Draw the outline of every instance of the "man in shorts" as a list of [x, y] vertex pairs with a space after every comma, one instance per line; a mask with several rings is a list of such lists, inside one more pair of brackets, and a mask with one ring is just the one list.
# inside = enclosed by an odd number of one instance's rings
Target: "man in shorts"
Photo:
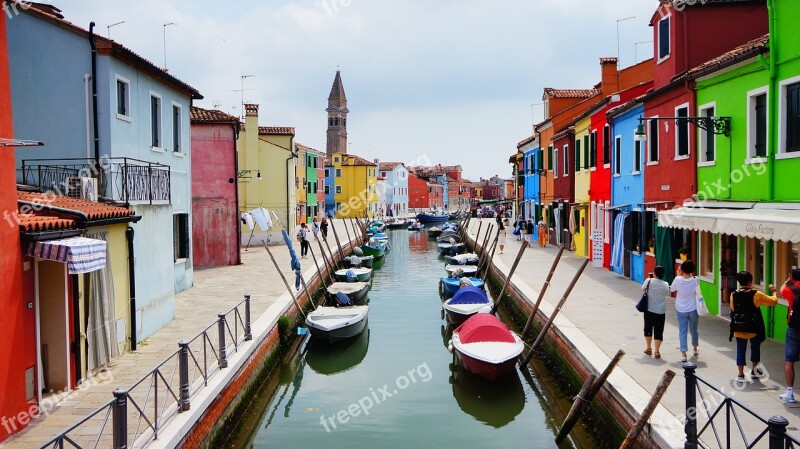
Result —
[[786, 403], [796, 403], [793, 393], [793, 388], [795, 375], [794, 368], [794, 364], [800, 360], [800, 269], [793, 269], [790, 277], [786, 282], [781, 290], [781, 296], [787, 301], [789, 306], [788, 317], [788, 323], [785, 340], [785, 359], [784, 370], [787, 388], [786, 392], [778, 397]]

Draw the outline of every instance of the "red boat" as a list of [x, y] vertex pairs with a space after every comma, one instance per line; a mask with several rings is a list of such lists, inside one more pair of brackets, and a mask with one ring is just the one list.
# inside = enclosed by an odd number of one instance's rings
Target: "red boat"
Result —
[[516, 359], [523, 351], [523, 343], [519, 337], [505, 326], [502, 321], [490, 313], [478, 313], [467, 320], [453, 332], [451, 344], [462, 366], [468, 371], [491, 381], [495, 381], [513, 371], [516, 363]]

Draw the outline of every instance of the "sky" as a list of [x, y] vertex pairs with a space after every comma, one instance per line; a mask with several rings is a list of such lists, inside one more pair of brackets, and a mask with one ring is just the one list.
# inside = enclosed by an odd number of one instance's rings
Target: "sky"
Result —
[[97, 29], [160, 66], [166, 65], [170, 73], [198, 89], [205, 98], [194, 104], [241, 116], [241, 102], [260, 104], [259, 119], [261, 126], [295, 126], [297, 142], [325, 151], [327, 99], [337, 68], [341, 70], [350, 112], [348, 119], [349, 152], [367, 158], [418, 164], [461, 164], [466, 177], [475, 180], [496, 175], [511, 178], [509, 160], [519, 141], [532, 134], [532, 124], [543, 119], [541, 100], [543, 88], [590, 88], [600, 80], [599, 58], [617, 55], [617, 27], [621, 68], [652, 57], [652, 30], [648, 24], [659, 0], [330, 0], [239, 0], [227, 2], [203, 0], [56, 0], [47, 2], [61, 8], [66, 19], [85, 28], [94, 20]]

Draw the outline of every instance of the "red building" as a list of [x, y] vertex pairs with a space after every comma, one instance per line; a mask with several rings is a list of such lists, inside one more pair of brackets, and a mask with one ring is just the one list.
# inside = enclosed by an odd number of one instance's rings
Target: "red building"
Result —
[[194, 266], [199, 267], [212, 266], [235, 265], [240, 263], [239, 240], [240, 227], [239, 223], [237, 182], [238, 176], [236, 141], [239, 130], [239, 119], [219, 111], [192, 107], [190, 113], [191, 125], [192, 203], [192, 243]]
[[574, 142], [575, 128], [571, 126], [552, 136], [553, 152], [553, 199], [549, 221], [554, 234], [550, 236], [550, 241], [557, 245], [565, 245], [570, 248], [570, 234], [564, 231], [568, 229], [570, 204], [574, 203], [575, 195], [575, 165]]
[[[744, 2], [731, 0], [686, 7], [679, 11], [668, 4], [662, 4], [649, 22], [653, 28], [655, 53], [654, 90], [643, 98], [646, 131], [645, 158], [644, 226], [643, 233], [645, 240], [653, 236], [657, 211], [681, 205], [697, 192], [695, 136], [695, 127], [687, 122], [680, 124], [673, 120], [653, 120], [658, 118], [689, 117], [698, 115], [694, 89], [694, 81], [682, 76], [687, 71], [740, 45], [768, 33], [768, 10], [762, 2]], [[655, 257], [649, 254], [645, 260], [645, 272], [652, 271], [656, 263]], [[690, 246], [694, 240], [674, 234], [673, 243], [679, 246], [685, 240]]]
[[409, 171], [408, 179], [409, 209], [418, 210], [428, 209], [430, 206], [428, 185], [427, 181], [421, 179]]
[[443, 184], [427, 182], [428, 190], [428, 199], [429, 205], [427, 206], [431, 209], [442, 209], [444, 206], [444, 188]]

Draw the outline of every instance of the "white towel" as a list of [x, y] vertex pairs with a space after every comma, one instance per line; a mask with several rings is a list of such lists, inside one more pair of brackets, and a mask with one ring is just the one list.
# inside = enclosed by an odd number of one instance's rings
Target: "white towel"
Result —
[[251, 232], [254, 228], [254, 222], [253, 218], [251, 214], [247, 212], [243, 212], [241, 215], [248, 227]]
[[250, 212], [254, 221], [258, 224], [262, 231], [268, 231], [272, 226], [272, 222], [269, 216], [269, 212], [263, 208], [258, 208], [251, 211]]

